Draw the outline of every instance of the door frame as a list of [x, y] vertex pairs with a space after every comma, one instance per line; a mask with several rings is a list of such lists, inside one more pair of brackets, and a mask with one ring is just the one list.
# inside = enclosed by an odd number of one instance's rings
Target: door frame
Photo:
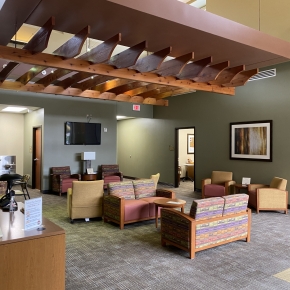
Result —
[[[178, 167], [179, 149], [179, 130], [186, 129], [194, 129], [194, 144], [196, 144], [195, 140], [196, 138], [196, 133], [195, 126], [189, 126], [187, 127], [179, 127], [175, 128], [175, 141], [174, 160], [174, 168], [175, 166], [174, 173], [174, 187], [177, 188], [179, 187], [178, 178]], [[194, 186], [194, 190], [195, 192], [196, 185], [195, 181], [196, 171], [196, 157], [195, 159], [196, 154], [196, 150], [194, 150], [194, 176], [193, 180]]]
[[41, 145], [41, 159], [40, 176], [40, 189], [41, 191], [42, 181], [42, 159], [43, 155], [42, 144], [42, 125], [38, 125], [40, 126], [33, 126], [32, 131], [33, 129], [32, 136], [33, 140], [32, 153], [32, 189], [35, 189], [36, 183], [36, 174], [35, 172], [36, 168], [34, 160], [36, 153], [36, 133], [35, 133], [37, 129], [40, 129], [41, 131], [41, 139], [40, 137], [41, 142], [40, 147]]

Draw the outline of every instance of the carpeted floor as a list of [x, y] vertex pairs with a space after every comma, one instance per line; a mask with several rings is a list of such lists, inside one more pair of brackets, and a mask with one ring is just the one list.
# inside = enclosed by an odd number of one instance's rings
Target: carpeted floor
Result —
[[[190, 260], [187, 253], [171, 246], [161, 248], [160, 239], [160, 228], [156, 229], [154, 221], [149, 221], [126, 225], [124, 230], [120, 230], [117, 225], [105, 223], [101, 220], [93, 220], [89, 222], [81, 221], [70, 224], [66, 210], [66, 195], [62, 196], [47, 194], [41, 194], [37, 191], [29, 189], [32, 197], [43, 196], [43, 215], [66, 230], [66, 289], [71, 290], [110, 289], [140, 289], [144, 290], [155, 289], [161, 290], [166, 289], [204, 289], [208, 290], [233, 289], [290, 289], [290, 282], [286, 279], [290, 269], [290, 215], [274, 212], [252, 213], [252, 230], [250, 243], [239, 241], [196, 253], [195, 259]], [[172, 188], [176, 193], [177, 197], [188, 201], [184, 212], [188, 212], [193, 198], [200, 198], [200, 193], [193, 193], [193, 184], [189, 182], [182, 182], [179, 189]], [[279, 277], [278, 272], [285, 278]], [[23, 200], [21, 196], [17, 200]]]

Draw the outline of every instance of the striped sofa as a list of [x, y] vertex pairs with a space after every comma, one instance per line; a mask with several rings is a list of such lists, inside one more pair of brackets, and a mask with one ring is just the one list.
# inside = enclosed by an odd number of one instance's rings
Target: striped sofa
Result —
[[156, 187], [153, 179], [142, 179], [140, 180], [136, 180], [120, 182], [113, 182], [108, 184], [108, 195], [104, 197], [104, 221], [106, 222], [111, 221], [120, 225], [120, 229], [123, 229], [125, 224], [152, 219], [155, 219], [155, 207], [154, 200], [162, 198], [175, 198], [175, 193], [169, 190], [161, 189], [156, 189]]
[[189, 214], [185, 214], [175, 210], [163, 208], [161, 210], [161, 242], [162, 246], [169, 244], [175, 246], [188, 252], [191, 259], [195, 257], [195, 252], [203, 250], [238, 240], [245, 239], [248, 243], [250, 239], [251, 210], [247, 208], [248, 202], [248, 194], [236, 194], [219, 197], [197, 200], [193, 201]]

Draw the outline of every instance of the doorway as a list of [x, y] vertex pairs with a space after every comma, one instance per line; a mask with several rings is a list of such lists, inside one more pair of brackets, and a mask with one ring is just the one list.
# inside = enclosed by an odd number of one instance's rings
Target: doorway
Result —
[[41, 190], [41, 177], [42, 157], [42, 128], [41, 126], [39, 127], [34, 127], [33, 130], [33, 145], [32, 164], [32, 188], [35, 189]]
[[175, 183], [174, 185], [177, 189], [181, 184], [181, 182], [187, 181], [193, 183], [193, 188], [195, 191], [195, 153], [196, 155], [195, 148], [195, 127], [183, 127], [181, 128], [175, 128]]

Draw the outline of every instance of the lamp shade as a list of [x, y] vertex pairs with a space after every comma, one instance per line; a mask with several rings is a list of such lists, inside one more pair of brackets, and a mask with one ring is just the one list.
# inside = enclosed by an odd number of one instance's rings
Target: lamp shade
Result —
[[95, 160], [95, 152], [82, 152], [81, 155], [81, 160]]

